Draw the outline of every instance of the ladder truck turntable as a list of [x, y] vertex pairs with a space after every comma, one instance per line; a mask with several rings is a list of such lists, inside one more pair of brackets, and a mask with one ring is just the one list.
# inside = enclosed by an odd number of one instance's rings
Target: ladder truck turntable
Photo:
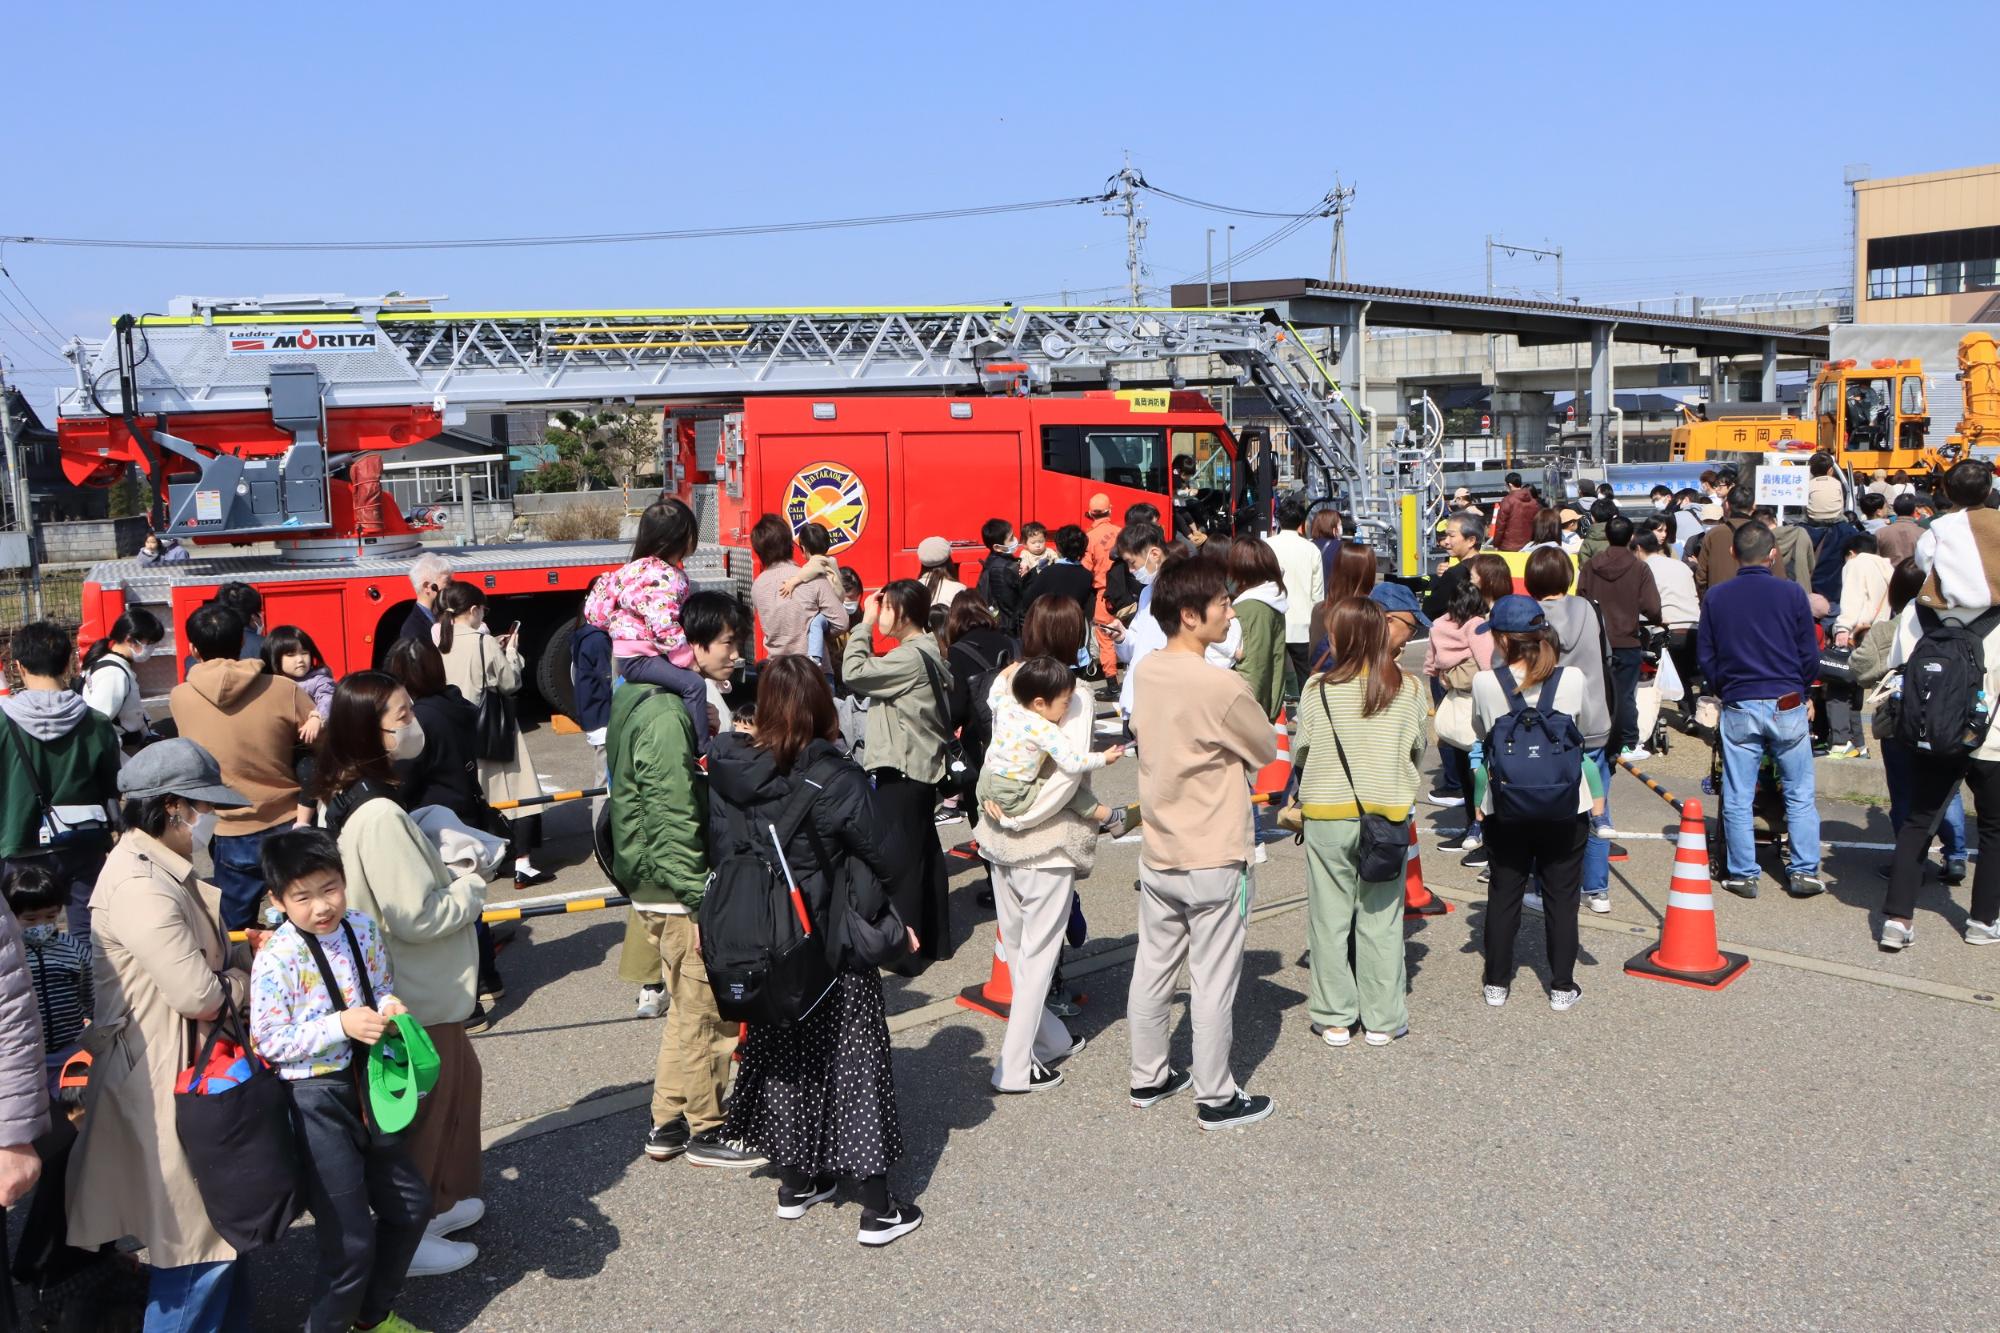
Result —
[[[933, 533], [974, 535], [983, 519], [1079, 521], [1087, 496], [1105, 491], [1118, 510], [1145, 498], [1172, 514], [1171, 458], [1192, 451], [1208, 484], [1233, 501], [1235, 438], [1195, 383], [1258, 386], [1305, 450], [1314, 494], [1334, 497], [1385, 550], [1428, 530], [1443, 511], [1434, 454], [1363, 450], [1357, 418], [1318, 358], [1275, 311], [1007, 306], [440, 311], [425, 298], [310, 296], [245, 299], [178, 298], [164, 315], [121, 316], [108, 339], [69, 344], [77, 382], [58, 397], [57, 436], [66, 477], [79, 486], [112, 486], [135, 467], [148, 477], [167, 518], [157, 532], [192, 542], [194, 557], [177, 564], [99, 563], [83, 587], [83, 637], [100, 636], [129, 604], [153, 609], [179, 645], [187, 615], [229, 580], [248, 582], [266, 597], [266, 622], [307, 628], [337, 674], [378, 664], [414, 602], [407, 571], [442, 511], [404, 513], [379, 484], [384, 457], [434, 436], [475, 408], [617, 404], [661, 410], [667, 489], [696, 508], [704, 541], [686, 568], [694, 586], [748, 590], [748, 527], [765, 511], [829, 527], [837, 555], [871, 586], [916, 573], [915, 544]], [[493, 623], [516, 621], [537, 689], [554, 709], [569, 704], [568, 635], [592, 580], [626, 560], [625, 543], [581, 541], [442, 547], [455, 577], [487, 590]], [[156, 696], [178, 679], [180, 651], [143, 663], [141, 687]], [[251, 542], [275, 542], [276, 554], [230, 552]], [[962, 560], [985, 553], [962, 542]]]

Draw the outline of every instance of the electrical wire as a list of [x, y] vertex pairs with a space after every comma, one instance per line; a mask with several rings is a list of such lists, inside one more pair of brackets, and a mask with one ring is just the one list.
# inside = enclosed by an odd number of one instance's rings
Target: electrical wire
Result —
[[33, 301], [5, 265], [4, 260], [4, 242], [0, 242], [0, 278], [4, 278], [39, 320], [42, 328], [59, 343], [65, 339], [54, 323]]
[[[1290, 219], [1301, 215], [1296, 212], [1252, 209], [1213, 203], [1163, 189], [1148, 182], [1141, 176], [1137, 187], [1175, 202], [1206, 211], [1236, 216], [1272, 219]], [[1323, 197], [1309, 216], [1327, 216], [1331, 209], [1330, 196]]]
[[738, 237], [857, 228], [1002, 215], [1107, 202], [1113, 196], [1108, 192], [1097, 195], [835, 219], [637, 232], [385, 241], [284, 241], [250, 240], [214, 241], [18, 235], [0, 236], [0, 242], [76, 248], [199, 251], [353, 252], [488, 249], [620, 244]]

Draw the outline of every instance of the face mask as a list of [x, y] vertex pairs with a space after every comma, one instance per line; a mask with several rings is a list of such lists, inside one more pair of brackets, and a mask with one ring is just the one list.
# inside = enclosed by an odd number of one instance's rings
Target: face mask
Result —
[[1158, 571], [1143, 566], [1132, 574], [1135, 580], [1140, 586], [1152, 586]]
[[860, 608], [860, 603], [856, 601], [848, 601], [843, 603], [844, 608], [852, 623], [854, 617], [858, 615]]
[[191, 821], [183, 816], [179, 821], [190, 830], [191, 841], [194, 848], [198, 850], [206, 847], [212, 839], [218, 820], [217, 811], [211, 810], [196, 815]]
[[1662, 499], [1654, 500], [1654, 508], [1658, 511], [1665, 511], [1669, 506], [1669, 499]]
[[413, 720], [396, 731], [395, 740], [390, 751], [391, 758], [398, 761], [414, 760], [421, 755], [424, 744], [424, 733], [420, 722]]
[[1016, 554], [1020, 548], [1020, 544], [1017, 539], [1010, 538], [997, 548], [1001, 554], [1010, 556]]
[[43, 923], [22, 927], [22, 935], [24, 942], [31, 946], [42, 947], [54, 942], [61, 929], [56, 923]]
[[135, 663], [147, 660], [153, 653], [155, 645], [149, 644], [140, 644], [132, 656]]

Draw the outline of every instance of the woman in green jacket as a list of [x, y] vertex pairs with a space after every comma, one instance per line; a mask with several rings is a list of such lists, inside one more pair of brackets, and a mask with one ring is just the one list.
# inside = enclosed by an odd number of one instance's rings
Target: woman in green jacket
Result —
[[[1386, 612], [1368, 597], [1352, 596], [1333, 606], [1327, 619], [1334, 667], [1310, 679], [1302, 692], [1293, 758], [1299, 772], [1307, 859], [1311, 983], [1308, 1008], [1314, 1033], [1331, 1046], [1347, 1046], [1357, 1021], [1365, 1028], [1368, 1045], [1385, 1045], [1407, 1031], [1402, 871], [1376, 881], [1362, 880], [1359, 870], [1361, 817], [1372, 813], [1393, 821], [1408, 820], [1419, 789], [1418, 763], [1427, 744], [1427, 711], [1422, 683], [1399, 669], [1390, 651]], [[1354, 963], [1348, 964], [1350, 936], [1354, 941]]]
[[[886, 857], [895, 870], [888, 889], [899, 914], [919, 938], [918, 960], [942, 960], [951, 956], [947, 877], [935, 822], [939, 785], [947, 776], [947, 747], [953, 733], [949, 702], [952, 684], [948, 665], [934, 635], [929, 632], [930, 595], [922, 583], [903, 578], [868, 597], [842, 656], [845, 689], [869, 700], [863, 763], [872, 778]], [[872, 629], [896, 645], [878, 657], [872, 652]], [[901, 964], [899, 974], [913, 975], [922, 970], [922, 962]]]
[[1241, 636], [1240, 654], [1234, 669], [1244, 677], [1267, 716], [1275, 722], [1282, 708], [1286, 679], [1286, 618], [1288, 599], [1278, 556], [1268, 543], [1256, 536], [1246, 534], [1230, 544], [1226, 564], [1230, 585], [1237, 590], [1234, 605]]

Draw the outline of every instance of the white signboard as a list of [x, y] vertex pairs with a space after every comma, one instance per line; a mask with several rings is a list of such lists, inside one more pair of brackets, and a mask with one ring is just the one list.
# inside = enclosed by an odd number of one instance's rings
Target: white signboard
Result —
[[1766, 464], [1758, 467], [1755, 485], [1755, 502], [1761, 506], [1768, 505], [1779, 509], [1805, 506], [1809, 470], [1802, 466], [1777, 466]]

